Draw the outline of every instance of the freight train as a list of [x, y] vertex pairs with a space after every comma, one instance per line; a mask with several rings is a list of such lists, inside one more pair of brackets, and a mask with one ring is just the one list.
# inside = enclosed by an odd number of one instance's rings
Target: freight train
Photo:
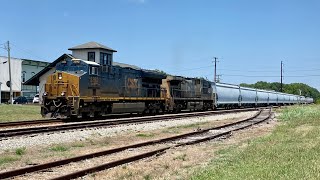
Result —
[[189, 78], [177, 76], [166, 75], [156, 71], [123, 67], [116, 65], [101, 65], [95, 62], [78, 59], [70, 59], [59, 62], [56, 66], [56, 71], [48, 77], [45, 86], [45, 90], [41, 107], [41, 114], [44, 116], [59, 117], [92, 117], [101, 116], [113, 113], [130, 113], [153, 114], [169, 112], [179, 112], [185, 110], [193, 111], [196, 110], [209, 110], [218, 108], [255, 107], [273, 105], [287, 105], [303, 103], [312, 103], [314, 99], [301, 96], [270, 91], [241, 87], [237, 85], [218, 83], [211, 82], [202, 78]]

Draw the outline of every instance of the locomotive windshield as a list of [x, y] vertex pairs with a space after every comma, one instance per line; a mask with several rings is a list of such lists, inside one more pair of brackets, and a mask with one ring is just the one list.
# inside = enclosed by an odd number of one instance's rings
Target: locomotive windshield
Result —
[[69, 60], [65, 61], [62, 61], [56, 65], [56, 70], [61, 71], [77, 72], [81, 71], [86, 72], [88, 71], [88, 64], [84, 62], [81, 60]]

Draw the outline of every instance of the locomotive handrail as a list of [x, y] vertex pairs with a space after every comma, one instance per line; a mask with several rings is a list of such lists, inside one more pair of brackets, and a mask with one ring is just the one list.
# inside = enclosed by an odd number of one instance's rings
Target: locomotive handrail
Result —
[[211, 97], [211, 94], [208, 90], [207, 93], [202, 93], [204, 92], [203, 89], [208, 89], [206, 88], [201, 88], [200, 92], [195, 91], [197, 90], [183, 90], [175, 88], [171, 88], [171, 92], [172, 98], [187, 98], [196, 96], [196, 98], [206, 98]]
[[78, 97], [79, 95], [79, 91], [75, 85], [73, 84], [72, 83], [72, 88], [71, 89], [73, 93], [74, 88], [76, 90], [75, 93]]

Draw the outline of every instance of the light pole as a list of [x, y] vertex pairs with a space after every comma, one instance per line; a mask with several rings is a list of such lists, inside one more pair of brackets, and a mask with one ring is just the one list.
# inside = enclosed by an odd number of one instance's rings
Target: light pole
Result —
[[[10, 43], [11, 42], [7, 41], [6, 46], [4, 43], [4, 47], [0, 47], [1, 48], [5, 49], [6, 51], [7, 49], [8, 55], [8, 62], [7, 60], [9, 67], [9, 80], [10, 96], [10, 103], [13, 104], [13, 96], [12, 85], [11, 70], [11, 65], [10, 50]], [[2, 63], [4, 64], [7, 62]]]
[[6, 48], [8, 52], [8, 57], [9, 71], [9, 80], [10, 84], [9, 82], [10, 86], [10, 103], [13, 104], [13, 96], [12, 85], [11, 70], [11, 65], [10, 50], [10, 45], [8, 40], [7, 42], [7, 46]]
[[[4, 48], [3, 49], [7, 50], [8, 54], [8, 62], [7, 60], [9, 67], [9, 82], [10, 94], [10, 98], [9, 100], [12, 105], [13, 103], [13, 97], [12, 84], [11, 69], [11, 65], [10, 50], [10, 43], [8, 40]], [[6, 63], [5, 61], [3, 64]]]

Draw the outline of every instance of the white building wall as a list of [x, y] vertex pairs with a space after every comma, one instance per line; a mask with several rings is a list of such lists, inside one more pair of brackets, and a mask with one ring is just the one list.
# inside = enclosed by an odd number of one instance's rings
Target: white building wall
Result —
[[74, 57], [79, 59], [88, 60], [88, 52], [95, 52], [95, 62], [97, 63], [101, 63], [99, 62], [100, 60], [100, 50], [94, 49], [90, 49], [86, 50], [83, 49], [79, 50], [72, 50], [72, 56], [74, 56]]
[[99, 64], [100, 64], [100, 52], [111, 54], [113, 57], [113, 52], [111, 51], [100, 49], [82, 49], [78, 50], [72, 50], [72, 56], [78, 59], [88, 60], [88, 52], [95, 52], [95, 62]]
[[[15, 92], [20, 92], [21, 90], [21, 75], [22, 65], [22, 61], [21, 59], [11, 58], [11, 70], [12, 86], [12, 90]], [[9, 64], [8, 62], [4, 64], [2, 63], [8, 60], [7, 57], [0, 57], [0, 82], [2, 83], [1, 90], [9, 93], [10, 89], [6, 84], [7, 81], [9, 81]]]
[[41, 105], [42, 101], [42, 97], [44, 93], [45, 89], [45, 86], [48, 76], [54, 73], [56, 69], [55, 67], [51, 69], [44, 74], [39, 78], [40, 83], [39, 84], [39, 101], [41, 102], [39, 102]]

